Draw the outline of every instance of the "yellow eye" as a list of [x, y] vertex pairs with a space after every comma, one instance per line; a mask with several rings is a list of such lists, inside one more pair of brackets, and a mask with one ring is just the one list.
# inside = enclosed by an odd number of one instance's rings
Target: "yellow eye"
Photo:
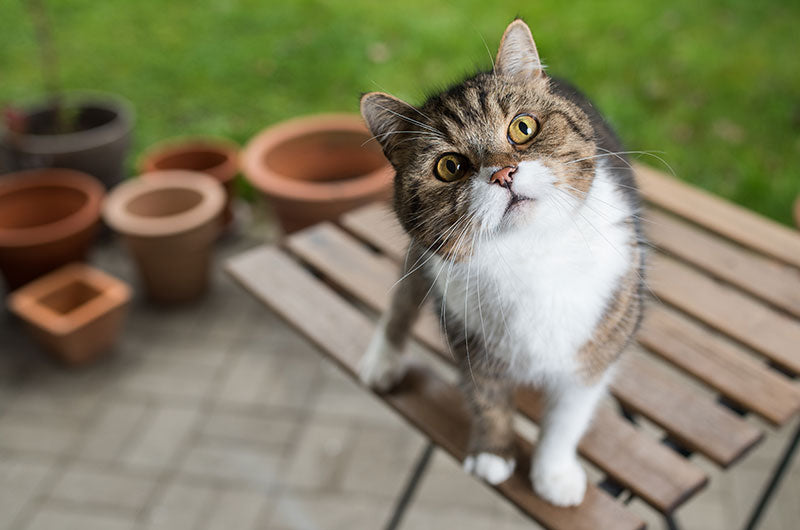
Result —
[[470, 167], [468, 159], [462, 155], [455, 153], [448, 153], [441, 156], [437, 161], [435, 168], [435, 174], [438, 179], [447, 182], [452, 182], [460, 179], [465, 176]]
[[524, 144], [532, 140], [540, 132], [540, 123], [537, 117], [529, 114], [520, 114], [513, 119], [508, 129], [508, 137], [511, 142], [518, 145]]

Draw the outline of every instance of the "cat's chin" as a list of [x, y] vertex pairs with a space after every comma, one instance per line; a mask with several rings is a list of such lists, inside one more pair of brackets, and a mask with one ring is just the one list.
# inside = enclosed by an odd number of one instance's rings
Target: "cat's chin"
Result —
[[536, 199], [524, 197], [516, 196], [510, 200], [501, 218], [501, 227], [507, 230], [526, 226], [531, 222], [531, 218], [536, 203]]

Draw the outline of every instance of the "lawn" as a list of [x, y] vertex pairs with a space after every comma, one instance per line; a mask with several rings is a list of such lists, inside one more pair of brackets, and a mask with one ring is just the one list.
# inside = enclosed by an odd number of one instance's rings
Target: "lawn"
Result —
[[[524, 2], [473, 0], [381, 2], [368, 0], [320, 1], [208, 0], [48, 0], [58, 47], [63, 85], [68, 88], [92, 88], [120, 93], [132, 100], [138, 110], [136, 153], [157, 140], [178, 135], [207, 134], [228, 136], [242, 143], [263, 127], [288, 117], [322, 111], [356, 111], [359, 92], [381, 89], [418, 103], [428, 91], [456, 80], [477, 68], [488, 68], [505, 25], [518, 13], [531, 24], [541, 55], [552, 73], [572, 79], [606, 112], [630, 149], [654, 152], [667, 161], [677, 175], [787, 224], [790, 220], [790, 204], [800, 189], [800, 74], [797, 53], [800, 1], [713, 0]], [[43, 93], [32, 28], [21, 0], [5, 0], [0, 3], [0, 103], [30, 100]]]

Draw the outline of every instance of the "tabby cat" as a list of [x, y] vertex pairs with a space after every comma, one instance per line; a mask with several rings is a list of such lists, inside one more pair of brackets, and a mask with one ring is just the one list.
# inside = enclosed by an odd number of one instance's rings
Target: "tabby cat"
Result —
[[459, 363], [472, 417], [471, 437], [464, 469], [495, 485], [504, 481], [515, 471], [512, 392], [517, 385], [535, 386], [546, 394], [546, 407], [530, 475], [536, 493], [554, 505], [579, 505], [586, 491], [586, 475], [576, 456], [576, 448], [609, 381], [615, 362], [637, 329], [641, 317], [644, 249], [637, 215], [639, 201], [633, 176], [617, 137], [592, 104], [571, 85], [546, 75], [529, 28], [522, 20], [515, 20], [506, 28], [492, 71], [478, 74], [434, 96], [418, 108], [383, 93], [368, 93], [361, 98], [361, 113], [396, 171], [394, 209], [411, 242], [401, 283], [394, 290], [391, 308], [382, 318], [360, 366], [360, 379], [375, 389], [386, 392], [403, 377], [406, 364], [400, 355], [421, 304], [429, 295], [437, 305], [448, 346]]

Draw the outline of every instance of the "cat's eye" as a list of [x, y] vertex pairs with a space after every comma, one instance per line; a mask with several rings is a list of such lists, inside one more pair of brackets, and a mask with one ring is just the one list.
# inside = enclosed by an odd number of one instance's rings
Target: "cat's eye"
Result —
[[438, 179], [447, 182], [453, 182], [464, 177], [468, 171], [470, 166], [468, 159], [462, 155], [455, 153], [446, 153], [437, 160], [435, 167], [435, 174]]
[[539, 133], [541, 126], [537, 117], [529, 114], [520, 114], [513, 119], [508, 129], [508, 137], [511, 142], [518, 145], [522, 145], [529, 142]]

